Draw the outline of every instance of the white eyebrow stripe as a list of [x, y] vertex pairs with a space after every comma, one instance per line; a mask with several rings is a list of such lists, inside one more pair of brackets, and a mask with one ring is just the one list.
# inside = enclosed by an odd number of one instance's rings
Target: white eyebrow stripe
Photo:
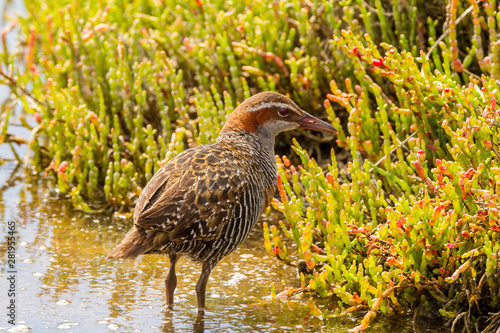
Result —
[[292, 105], [290, 104], [278, 102], [265, 102], [250, 109], [248, 112], [253, 112], [266, 108], [270, 108], [268, 107], [274, 106], [282, 108], [287, 108], [296, 112], [300, 113], [300, 111]]

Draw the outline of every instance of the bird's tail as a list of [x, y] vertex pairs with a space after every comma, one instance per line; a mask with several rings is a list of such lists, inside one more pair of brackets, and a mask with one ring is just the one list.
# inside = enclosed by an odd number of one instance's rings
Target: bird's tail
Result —
[[139, 229], [134, 225], [119, 245], [108, 255], [106, 259], [115, 258], [123, 258], [132, 260], [136, 258], [143, 253], [147, 252], [148, 248], [144, 246], [144, 241], [147, 235], [145, 231]]

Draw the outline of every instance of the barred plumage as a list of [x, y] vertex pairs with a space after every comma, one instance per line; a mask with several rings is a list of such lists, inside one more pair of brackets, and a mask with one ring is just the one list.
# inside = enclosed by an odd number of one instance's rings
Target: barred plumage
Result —
[[332, 126], [305, 113], [295, 103], [284, 96], [276, 93], [262, 93], [253, 96], [236, 108], [227, 121], [215, 144], [205, 145], [190, 149], [178, 155], [162, 167], [153, 177], [142, 192], [134, 211], [134, 225], [117, 248], [107, 258], [123, 257], [131, 260], [142, 254], [166, 254], [170, 259], [170, 265], [165, 282], [167, 307], [173, 307], [173, 296], [176, 285], [175, 265], [180, 256], [203, 263], [202, 273], [196, 287], [199, 312], [204, 311], [206, 282], [211, 271], [218, 261], [235, 250], [247, 236], [262, 212], [270, 203], [276, 190], [276, 167], [274, 155], [274, 140], [277, 133], [299, 127], [331, 132], [337, 132]]

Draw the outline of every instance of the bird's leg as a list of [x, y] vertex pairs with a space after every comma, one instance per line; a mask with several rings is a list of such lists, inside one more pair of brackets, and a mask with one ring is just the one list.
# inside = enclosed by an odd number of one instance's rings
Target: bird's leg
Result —
[[198, 312], [198, 315], [194, 324], [193, 328], [193, 332], [196, 333], [204, 333], [205, 331], [205, 316], [204, 312]]
[[165, 281], [166, 293], [166, 303], [168, 308], [172, 310], [174, 303], [174, 292], [176, 288], [177, 283], [177, 279], [175, 273], [175, 266], [180, 256], [178, 255], [172, 255], [168, 257], [170, 261], [168, 270]]
[[206, 287], [210, 273], [215, 266], [217, 262], [203, 262], [201, 274], [196, 286], [197, 299], [198, 307], [198, 312], [200, 313], [204, 313], [205, 309], [205, 301]]

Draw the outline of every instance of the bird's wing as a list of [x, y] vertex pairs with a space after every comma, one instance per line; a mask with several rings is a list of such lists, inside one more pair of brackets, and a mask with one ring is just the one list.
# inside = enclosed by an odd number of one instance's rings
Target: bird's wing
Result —
[[153, 230], [167, 233], [169, 241], [181, 242], [193, 240], [211, 240], [220, 235], [225, 224], [233, 218], [246, 218], [247, 211], [242, 207], [243, 198], [237, 196], [249, 191], [249, 183], [242, 174], [235, 172], [238, 168], [237, 161], [225, 160], [222, 149], [208, 149], [204, 147], [199, 147], [183, 153], [162, 167], [154, 176], [142, 192], [134, 213], [134, 219], [136, 226], [148, 230]]

